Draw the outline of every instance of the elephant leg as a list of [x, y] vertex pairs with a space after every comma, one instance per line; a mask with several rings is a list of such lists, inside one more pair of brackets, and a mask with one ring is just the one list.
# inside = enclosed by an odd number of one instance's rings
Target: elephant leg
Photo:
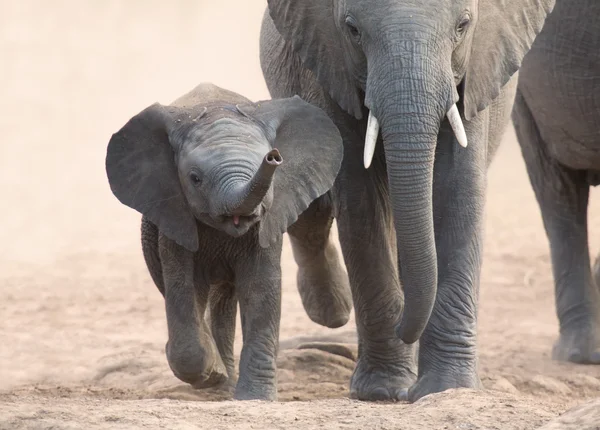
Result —
[[330, 231], [333, 220], [333, 209], [329, 192], [312, 203], [309, 207], [288, 230], [294, 257], [299, 267], [297, 275], [297, 286], [305, 309], [310, 319], [316, 323], [331, 328], [337, 328], [345, 325], [348, 321], [352, 306], [351, 293], [347, 275], [344, 269], [336, 247], [330, 237]]
[[342, 167], [335, 186], [335, 200], [337, 204], [337, 220], [340, 241], [349, 277], [356, 318], [358, 341], [358, 360], [350, 384], [350, 397], [365, 400], [405, 400], [408, 389], [416, 378], [415, 345], [406, 345], [396, 337], [394, 329], [402, 309], [403, 299], [398, 276], [395, 237], [387, 185], [387, 178], [382, 155], [379, 151], [370, 169], [365, 171], [362, 162], [363, 141], [357, 140], [354, 151], [346, 149]]
[[281, 267], [280, 263], [282, 243], [281, 239], [277, 244], [272, 244], [268, 250], [252, 250], [251, 252], [257, 254], [259, 258], [241, 262], [236, 268], [236, 291], [240, 306], [241, 321], [243, 336], [243, 345], [240, 358], [239, 371], [239, 377], [234, 396], [235, 400], [276, 400], [277, 396], [276, 374], [277, 375], [276, 363], [279, 341], [279, 328], [281, 312]]
[[228, 377], [226, 384], [228, 389], [234, 389], [237, 380], [235, 369], [234, 349], [237, 309], [237, 299], [235, 295], [234, 287], [231, 283], [212, 287], [210, 292], [209, 299], [209, 318], [212, 334], [222, 360], [227, 371]]
[[428, 394], [444, 391], [453, 388], [481, 388], [481, 383], [478, 376], [476, 342], [479, 287], [482, 259], [486, 169], [487, 117], [482, 115], [465, 124], [467, 135], [471, 136], [467, 150], [458, 146], [447, 123], [441, 128], [437, 146], [434, 170], [433, 197], [434, 225], [438, 267], [438, 290], [433, 310], [427, 326], [420, 340], [418, 381], [409, 391], [409, 400], [414, 401]]
[[600, 293], [597, 282], [592, 275], [588, 243], [587, 212], [589, 193], [589, 185], [587, 181], [587, 172], [573, 170], [561, 165], [548, 154], [547, 147], [541, 137], [533, 116], [522, 96], [519, 92], [515, 102], [514, 117], [515, 127], [530, 178], [541, 212], [550, 247], [555, 287], [556, 310], [560, 326], [560, 336], [553, 348], [553, 359], [579, 363], [600, 364]]
[[160, 259], [162, 264], [165, 292], [165, 304], [169, 339], [165, 348], [168, 362], [176, 377], [196, 388], [206, 388], [221, 384], [227, 379], [227, 373], [207, 323], [204, 318], [208, 298], [209, 286], [200, 279], [195, 279], [194, 255], [164, 236], [160, 236], [159, 241]]

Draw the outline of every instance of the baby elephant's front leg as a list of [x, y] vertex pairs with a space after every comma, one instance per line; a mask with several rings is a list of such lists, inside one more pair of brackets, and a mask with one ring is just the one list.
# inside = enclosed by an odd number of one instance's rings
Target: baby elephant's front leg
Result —
[[160, 243], [160, 255], [165, 283], [165, 302], [169, 340], [166, 346], [166, 351], [168, 363], [176, 377], [196, 388], [204, 388], [218, 385], [227, 380], [227, 372], [209, 328], [204, 318], [208, 296], [208, 285], [195, 285], [193, 255], [169, 239], [161, 236]]
[[280, 267], [281, 241], [265, 250], [260, 250], [254, 255], [258, 258], [246, 260], [238, 266], [236, 276], [236, 288], [240, 305], [241, 321], [244, 341], [239, 364], [239, 377], [235, 392], [234, 398], [238, 400], [249, 400], [253, 399], [268, 400], [276, 400], [277, 396], [276, 365], [279, 337], [279, 329], [281, 310], [281, 271]]

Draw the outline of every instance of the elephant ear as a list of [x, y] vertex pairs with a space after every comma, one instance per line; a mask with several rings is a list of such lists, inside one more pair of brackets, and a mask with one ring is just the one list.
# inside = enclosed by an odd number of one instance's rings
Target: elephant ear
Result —
[[499, 94], [502, 88], [520, 67], [523, 59], [537, 36], [543, 27], [546, 17], [554, 7], [555, 0], [480, 0], [478, 21], [473, 38], [471, 58], [465, 75], [464, 98], [465, 119], [470, 120], [479, 112], [487, 107]]
[[113, 135], [107, 147], [106, 170], [111, 190], [120, 202], [136, 210], [157, 226], [161, 232], [182, 246], [193, 252], [198, 249], [198, 236], [196, 222], [186, 202], [180, 182], [175, 161], [175, 153], [168, 135], [174, 130], [174, 124], [182, 122], [182, 118], [189, 118], [188, 113], [178, 108], [163, 106], [157, 103], [150, 106], [129, 120], [126, 125]]
[[283, 159], [281, 166], [275, 171], [273, 182], [273, 200], [272, 205], [261, 222], [259, 232], [260, 245], [265, 248], [269, 246], [289, 228], [315, 199], [327, 192], [333, 185], [341, 165], [343, 154], [342, 138], [337, 128], [324, 111], [304, 101], [298, 95], [291, 98], [258, 102], [252, 106], [238, 107], [244, 114], [251, 117], [265, 128], [265, 134], [274, 148], [278, 149]]
[[268, 0], [268, 4], [270, 15], [277, 30], [292, 47], [295, 52], [299, 55], [305, 67], [312, 71], [321, 85], [326, 89], [331, 97], [338, 103], [340, 107], [358, 119], [363, 118], [362, 109], [361, 94], [352, 77], [346, 64], [341, 35], [336, 26], [333, 0]]

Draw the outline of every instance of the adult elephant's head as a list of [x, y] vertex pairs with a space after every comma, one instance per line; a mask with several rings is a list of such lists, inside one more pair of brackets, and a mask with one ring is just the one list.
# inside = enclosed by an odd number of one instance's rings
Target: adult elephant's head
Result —
[[276, 27], [340, 107], [358, 119], [363, 118], [363, 104], [370, 111], [365, 146], [365, 165], [369, 165], [379, 128], [383, 139], [398, 245], [398, 254], [406, 299], [398, 335], [407, 343], [415, 342], [425, 328], [434, 304], [437, 285], [437, 265], [432, 212], [432, 185], [435, 148], [441, 123], [447, 116], [459, 142], [466, 147], [467, 141], [459, 110], [468, 121], [491, 103], [518, 68], [554, 4], [552, 0], [268, 0], [270, 13]]

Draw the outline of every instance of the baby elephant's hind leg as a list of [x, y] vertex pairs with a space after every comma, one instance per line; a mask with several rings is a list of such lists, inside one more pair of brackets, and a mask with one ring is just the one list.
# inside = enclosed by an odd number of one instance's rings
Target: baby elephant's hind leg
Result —
[[297, 285], [305, 310], [312, 321], [324, 326], [331, 328], [341, 327], [347, 323], [352, 307], [352, 297], [348, 277], [345, 271], [337, 249], [330, 238], [330, 232], [333, 221], [333, 206], [328, 192], [312, 203], [306, 211], [302, 213], [296, 223], [288, 229], [294, 257], [299, 268], [297, 276]]

